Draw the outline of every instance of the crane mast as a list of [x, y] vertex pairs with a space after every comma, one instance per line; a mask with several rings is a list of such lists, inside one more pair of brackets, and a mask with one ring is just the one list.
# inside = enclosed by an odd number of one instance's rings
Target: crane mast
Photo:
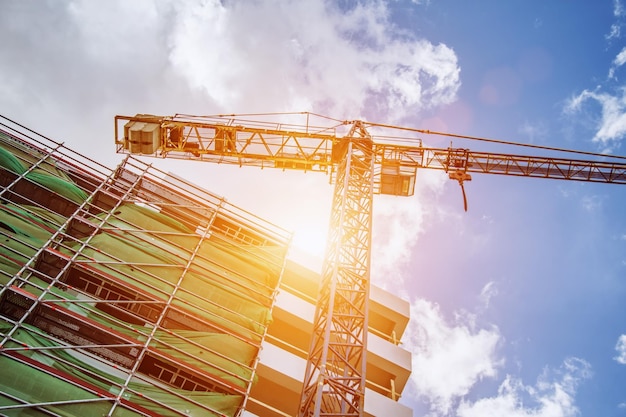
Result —
[[[308, 122], [300, 124], [289, 124], [243, 119], [235, 115], [206, 117], [180, 115], [169, 117], [147, 115], [115, 116], [115, 140], [117, 152], [220, 163], [329, 173], [334, 186], [328, 241], [300, 402], [299, 417], [330, 416], [359, 417], [363, 415], [366, 380], [366, 364], [373, 200], [375, 194], [408, 196], [413, 195], [417, 168], [444, 170], [461, 185], [471, 179], [471, 173], [478, 173], [621, 184], [626, 184], [626, 164], [623, 159], [609, 158], [590, 160], [470, 151], [462, 148], [426, 148], [415, 137], [406, 145], [397, 143], [407, 139], [391, 136], [372, 136], [368, 130], [371, 126], [402, 129], [424, 134], [432, 132], [353, 121], [344, 121], [331, 126], [315, 126], [309, 123], [309, 113], [304, 113]], [[344, 136], [337, 132], [341, 129], [348, 131]]]
[[345, 152], [338, 165], [331, 214], [328, 246], [314, 321], [313, 332], [300, 403], [300, 416], [323, 416], [327, 415], [360, 416], [363, 409], [364, 400], [367, 341], [371, 246], [374, 160], [372, 139], [360, 124], [355, 124], [348, 137]]

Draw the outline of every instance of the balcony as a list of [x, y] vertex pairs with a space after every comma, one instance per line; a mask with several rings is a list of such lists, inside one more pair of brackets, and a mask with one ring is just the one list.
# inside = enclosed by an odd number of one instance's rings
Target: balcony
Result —
[[[244, 416], [282, 417], [295, 415], [300, 401], [300, 394], [312, 330], [319, 275], [300, 266], [291, 264], [287, 266], [282, 285], [273, 310], [273, 323], [269, 326], [267, 339], [263, 345], [258, 370], [259, 382], [252, 390]], [[367, 377], [365, 411], [366, 416], [412, 416], [411, 410], [396, 402], [405, 387], [411, 372], [411, 354], [400, 346], [398, 342], [406, 328], [409, 318], [409, 303], [377, 287], [372, 287], [370, 294], [370, 323], [368, 335]]]
[[[300, 398], [300, 393], [306, 365], [306, 360], [288, 352], [266, 341], [263, 345], [258, 369], [259, 382], [252, 390], [244, 416], [283, 417], [297, 415]], [[364, 415], [368, 417], [384, 416], [407, 417], [413, 417], [411, 409], [372, 389], [366, 388]]]

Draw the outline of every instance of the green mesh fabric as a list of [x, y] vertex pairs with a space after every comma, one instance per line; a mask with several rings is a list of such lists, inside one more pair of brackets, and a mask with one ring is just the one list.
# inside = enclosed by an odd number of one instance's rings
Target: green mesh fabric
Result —
[[[0, 147], [3, 147], [5, 151], [11, 153], [15, 159], [22, 165], [22, 171], [13, 171], [16, 173], [23, 173], [34, 164], [38, 164], [38, 169], [39, 169], [51, 175], [71, 182], [70, 178], [64, 170], [57, 167], [57, 162], [55, 158], [44, 152], [30, 146], [25, 145], [13, 140], [9, 140], [7, 144], [0, 144]], [[7, 136], [1, 133], [0, 134], [0, 140], [6, 140]]]
[[6, 284], [12, 275], [16, 273], [36, 252], [51, 236], [52, 230], [41, 221], [38, 222], [35, 216], [30, 215], [27, 211], [12, 204], [0, 205], [0, 270], [5, 273], [0, 275], [0, 283]]
[[23, 173], [27, 170], [22, 163], [8, 150], [0, 146], [0, 167], [4, 168], [18, 175]]
[[[88, 387], [95, 387], [105, 392], [117, 394], [121, 391], [124, 380], [101, 366], [97, 366], [86, 363], [66, 349], [48, 349], [42, 352], [35, 350], [19, 351], [26, 356], [55, 370], [85, 382], [85, 387], [78, 387], [46, 372], [46, 370], [18, 363], [14, 359], [0, 355], [0, 367], [3, 371], [3, 378], [0, 378], [0, 391], [30, 403], [54, 401], [66, 401], [70, 399], [96, 399], [99, 401], [82, 404], [51, 406], [51, 409], [63, 416], [89, 417], [106, 415], [111, 406], [110, 400], [88, 391]], [[169, 392], [158, 387], [139, 380], [132, 380], [122, 398], [164, 416], [219, 416], [218, 412], [232, 417], [241, 403], [241, 396], [206, 392], [189, 392], [174, 388]], [[53, 348], [59, 344], [37, 333], [37, 329], [27, 324], [13, 335], [19, 342], [32, 346]], [[122, 406], [115, 416], [121, 417], [142, 415]], [[10, 404], [12, 400], [6, 395], [0, 394], [0, 403]], [[8, 331], [9, 324], [0, 322], [0, 331]], [[210, 407], [215, 413], [193, 403], [195, 402]], [[14, 342], [8, 342], [7, 348], [19, 346]]]
[[26, 174], [25, 177], [34, 182], [44, 187], [45, 188], [55, 192], [78, 204], [82, 204], [88, 197], [88, 194], [70, 181], [41, 171], [34, 170]]
[[[209, 314], [209, 320], [219, 322], [230, 330], [245, 337], [258, 339], [264, 328], [270, 321], [269, 307], [261, 303], [253, 290], [242, 285], [228, 275], [224, 268], [217, 265], [229, 265], [226, 260], [220, 258], [220, 254], [216, 252], [213, 256], [213, 273], [198, 274], [190, 271], [185, 274], [177, 291], [174, 304], [201, 316]], [[98, 261], [90, 265], [153, 295], [163, 299], [174, 290], [180, 279], [186, 261], [175, 256], [176, 248], [156, 247], [134, 237], [109, 234], [100, 234], [89, 240], [92, 247], [81, 250], [81, 258]], [[233, 270], [237, 269], [238, 264], [229, 264]]]
[[[166, 300], [175, 292], [171, 305], [190, 316], [198, 316], [225, 333], [171, 328], [151, 332], [152, 327], [127, 323], [98, 309], [94, 303], [79, 303], [85, 297], [63, 287], [51, 287], [48, 281], [26, 273], [27, 281], [21, 288], [37, 296], [47, 291], [43, 298], [99, 324], [129, 336], [144, 344], [150, 336], [149, 350], [161, 353], [177, 363], [189, 365], [230, 385], [246, 389], [253, 376], [251, 367], [258, 353], [258, 343], [271, 319], [269, 307], [280, 272], [280, 266], [268, 262], [268, 248], [228, 244], [214, 237], [204, 240], [186, 225], [173, 218], [146, 207], [125, 203], [114, 212], [85, 218], [97, 225], [107, 216], [103, 231], [83, 242], [67, 238], [55, 249], [72, 256], [80, 249], [78, 261], [132, 290], [142, 291], [159, 300]], [[0, 355], [0, 406], [28, 403], [56, 403], [41, 409], [30, 407], [2, 410], [0, 414], [12, 416], [48, 416], [50, 412], [63, 416], [101, 416], [111, 412], [112, 400], [102, 393], [119, 393], [127, 376], [123, 371], [96, 362], [72, 349], [55, 349], [62, 345], [37, 328], [24, 324], [11, 336], [16, 340], [5, 344], [6, 348], [32, 346], [15, 354], [32, 359], [32, 364], [23, 363], [10, 355]], [[20, 269], [35, 256], [67, 219], [42, 207], [22, 206], [7, 202], [0, 206], [0, 286], [5, 286]], [[163, 416], [191, 416], [234, 415], [242, 404], [243, 396], [169, 388], [145, 380], [139, 375], [132, 378], [122, 398]], [[80, 205], [90, 197], [60, 169], [51, 156], [41, 163], [42, 154], [18, 143], [13, 147], [0, 147], [0, 167], [17, 174], [23, 174], [36, 162], [39, 166], [25, 175], [29, 180]], [[112, 415], [118, 417], [146, 415], [121, 403], [116, 406]], [[7, 333], [14, 325], [3, 321], [0, 316], [0, 333]], [[73, 399], [86, 402], [69, 404]], [[208, 412], [201, 404], [216, 412]], [[40, 351], [35, 347], [52, 348]]]

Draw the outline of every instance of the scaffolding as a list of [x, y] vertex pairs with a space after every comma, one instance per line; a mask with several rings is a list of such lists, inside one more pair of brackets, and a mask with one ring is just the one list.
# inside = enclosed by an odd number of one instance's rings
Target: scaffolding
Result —
[[243, 410], [254, 382], [260, 347], [266, 337], [290, 239], [289, 233], [182, 179], [127, 156], [116, 169], [110, 169], [63, 146], [5, 119], [0, 130], [0, 370], [0, 415], [59, 416], [238, 416]]

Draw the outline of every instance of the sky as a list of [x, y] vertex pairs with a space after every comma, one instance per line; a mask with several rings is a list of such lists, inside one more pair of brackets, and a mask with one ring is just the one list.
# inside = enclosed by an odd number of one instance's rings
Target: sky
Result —
[[[303, 1], [279, 0], [112, 0], [106, 1], [0, 0], [0, 113], [112, 168], [123, 158], [114, 152], [113, 121], [114, 115], [252, 113], [312, 111], [338, 119], [354, 119], [545, 146], [626, 155], [626, 3], [621, 0], [475, 0]], [[400, 401], [412, 408], [414, 416], [626, 417], [626, 215], [626, 190], [624, 186], [476, 174], [466, 186], [469, 210], [464, 212], [460, 188], [439, 172], [419, 170], [414, 198], [376, 197], [371, 280], [410, 301], [412, 318], [402, 344], [413, 353], [413, 376]], [[332, 189], [322, 174], [273, 171], [166, 160], [148, 160], [156, 166], [176, 173], [293, 232], [295, 245], [310, 254], [311, 266], [323, 253]], [[487, 143], [454, 141], [453, 146], [488, 151]], [[424, 136], [425, 145], [447, 147], [450, 141]]]

